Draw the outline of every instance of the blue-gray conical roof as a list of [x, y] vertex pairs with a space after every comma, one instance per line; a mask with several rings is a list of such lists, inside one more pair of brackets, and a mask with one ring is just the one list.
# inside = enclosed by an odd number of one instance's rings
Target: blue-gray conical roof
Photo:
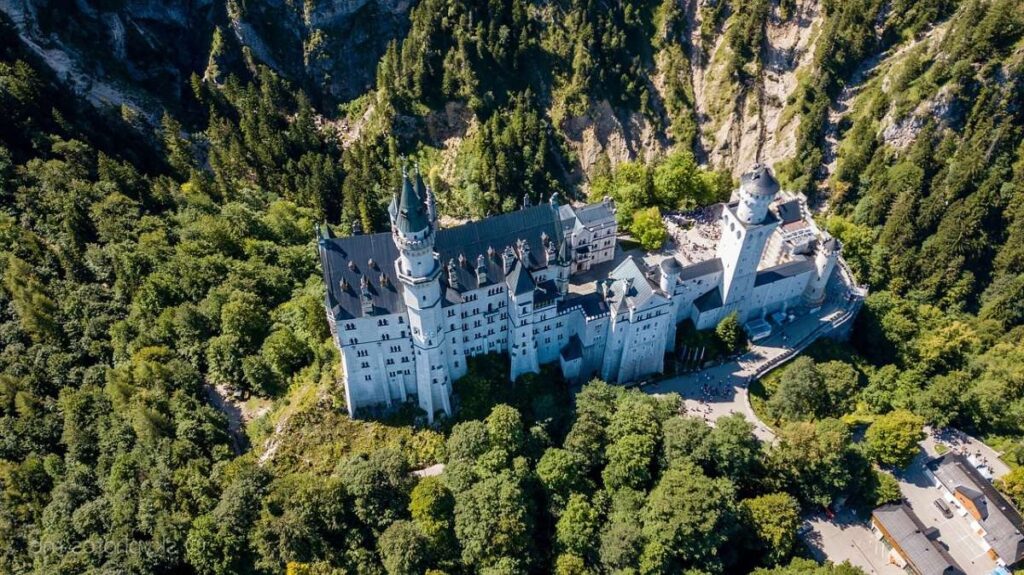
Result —
[[778, 182], [774, 177], [769, 168], [763, 164], [756, 164], [751, 170], [741, 176], [741, 186], [752, 194], [767, 196], [773, 196], [779, 191], [780, 187]]
[[402, 188], [397, 209], [398, 214], [396, 222], [397, 227], [400, 232], [410, 234], [424, 230], [429, 224], [424, 204], [406, 174], [403, 174]]

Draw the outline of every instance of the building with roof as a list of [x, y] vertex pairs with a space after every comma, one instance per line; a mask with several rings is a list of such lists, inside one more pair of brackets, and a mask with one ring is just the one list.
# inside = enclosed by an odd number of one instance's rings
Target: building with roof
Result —
[[[390, 206], [391, 232], [335, 238], [326, 226], [320, 229], [318, 246], [327, 290], [326, 305], [331, 332], [341, 352], [348, 409], [353, 417], [362, 408], [391, 406], [415, 400], [431, 420], [438, 413], [451, 414], [451, 383], [465, 374], [467, 357], [497, 352], [509, 355], [511, 379], [539, 371], [540, 365], [557, 361], [568, 379], [581, 382], [596, 376], [611, 382], [633, 382], [663, 371], [664, 355], [673, 349], [677, 324], [689, 318], [698, 329], [711, 328], [733, 311], [744, 321], [796, 306], [820, 304], [840, 253], [838, 242], [818, 230], [797, 198], [778, 203], [779, 185], [766, 167], [757, 166], [742, 179], [737, 200], [723, 205], [719, 217], [721, 233], [715, 257], [684, 266], [673, 256], [651, 265], [641, 256], [617, 257], [615, 207], [611, 199], [585, 206], [560, 205], [556, 194], [549, 202], [447, 229], [438, 227], [435, 199], [418, 174], [406, 175]], [[791, 221], [795, 212], [815, 235], [811, 249], [767, 251], [765, 245], [778, 240], [780, 225]], [[598, 272], [600, 276], [583, 290], [568, 289], [570, 283]]]
[[872, 529], [890, 546], [890, 562], [916, 575], [958, 575], [964, 572], [942, 545], [937, 541], [938, 531], [933, 528], [929, 530], [906, 503], [881, 505], [872, 512]]
[[962, 516], [969, 521], [972, 531], [978, 536], [980, 545], [998, 565], [1012, 567], [1024, 560], [1024, 523], [1020, 514], [979, 471], [966, 457], [955, 453], [948, 453], [929, 462], [926, 467], [929, 477], [939, 486], [945, 500]]

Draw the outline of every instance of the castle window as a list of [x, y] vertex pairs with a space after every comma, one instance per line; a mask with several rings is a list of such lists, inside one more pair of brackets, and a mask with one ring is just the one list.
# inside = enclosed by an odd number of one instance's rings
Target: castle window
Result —
[[368, 355], [368, 350], [362, 349], [364, 350], [357, 350], [357, 357], [367, 357]]
[[367, 362], [361, 362], [361, 368], [364, 369], [368, 369], [369, 367], [369, 363]]
[[459, 361], [455, 360], [457, 361], [454, 361], [454, 367], [457, 368], [459, 367]]
[[388, 358], [386, 361], [386, 365], [394, 365], [394, 359], [392, 358]]
[[371, 375], [368, 374], [364, 376], [365, 381], [371, 381]]
[[388, 322], [386, 318], [382, 318], [378, 320], [378, 326], [382, 327], [388, 325]]
[[399, 316], [398, 318], [398, 322], [399, 324], [403, 324], [404, 323], [404, 319], [403, 316]]
[[354, 330], [355, 328], [355, 324], [353, 323], [347, 323], [344, 325], [344, 329], [347, 330]]

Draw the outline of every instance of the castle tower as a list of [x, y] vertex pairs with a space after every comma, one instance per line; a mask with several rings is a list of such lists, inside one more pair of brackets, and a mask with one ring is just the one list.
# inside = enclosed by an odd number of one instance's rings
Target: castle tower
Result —
[[809, 307], [818, 307], [825, 301], [826, 287], [837, 262], [841, 248], [840, 242], [831, 236], [825, 233], [814, 253], [815, 271], [807, 285], [804, 295], [805, 301]]
[[440, 281], [442, 266], [434, 255], [435, 225], [429, 214], [423, 194], [415, 191], [412, 183], [403, 170], [402, 188], [391, 209], [392, 236], [400, 255], [395, 263], [409, 319], [416, 371], [417, 393], [420, 407], [428, 414], [428, 420], [432, 422], [436, 410], [442, 410], [446, 415], [451, 415], [451, 381], [448, 371], [444, 344]]
[[508, 315], [508, 349], [511, 363], [510, 378], [513, 382], [523, 373], [539, 373], [539, 365], [533, 329], [533, 311], [535, 284], [525, 264], [526, 258], [509, 260], [512, 250], [506, 249], [505, 261], [509, 268], [506, 276], [506, 280], [510, 301]]
[[741, 321], [746, 320], [746, 304], [752, 294], [757, 272], [767, 240], [779, 224], [779, 220], [769, 213], [768, 208], [779, 190], [779, 185], [767, 167], [759, 164], [742, 176], [738, 202], [724, 207], [721, 222], [721, 236], [717, 249], [723, 268], [722, 293], [722, 317], [733, 311], [738, 311]]
[[779, 185], [767, 167], [762, 164], [755, 164], [751, 170], [741, 176], [740, 193], [739, 203], [736, 207], [736, 216], [743, 223], [749, 225], [762, 223], [766, 218], [769, 206], [779, 191]]

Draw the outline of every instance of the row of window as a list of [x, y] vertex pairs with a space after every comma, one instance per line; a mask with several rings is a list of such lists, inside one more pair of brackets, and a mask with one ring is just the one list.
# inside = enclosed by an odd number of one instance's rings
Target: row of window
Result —
[[[347, 331], [356, 330], [356, 324], [352, 322], [348, 322], [343, 325], [343, 329]], [[377, 327], [384, 327], [389, 325], [388, 318], [379, 318], [377, 322]], [[399, 315], [397, 321], [398, 324], [405, 324], [403, 315]]]

